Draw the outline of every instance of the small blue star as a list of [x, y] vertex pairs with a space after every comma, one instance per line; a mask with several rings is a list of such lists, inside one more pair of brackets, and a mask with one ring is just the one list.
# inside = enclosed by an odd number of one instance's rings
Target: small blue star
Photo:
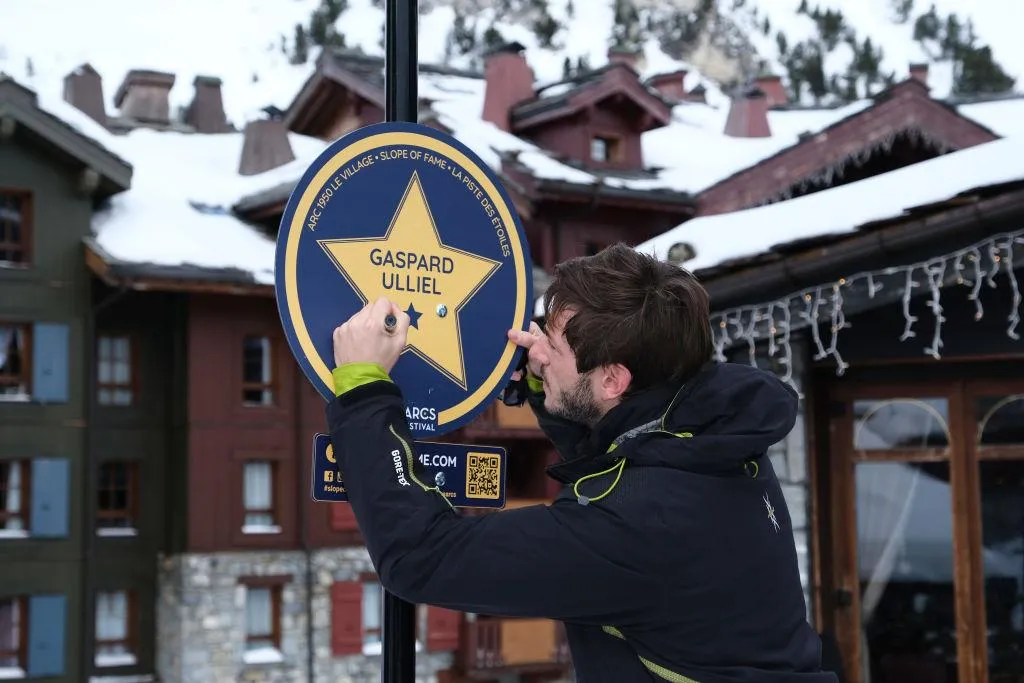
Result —
[[422, 313], [416, 311], [412, 303], [411, 302], [408, 308], [405, 312], [410, 318], [410, 323], [412, 327], [418, 329], [418, 321], [422, 314]]

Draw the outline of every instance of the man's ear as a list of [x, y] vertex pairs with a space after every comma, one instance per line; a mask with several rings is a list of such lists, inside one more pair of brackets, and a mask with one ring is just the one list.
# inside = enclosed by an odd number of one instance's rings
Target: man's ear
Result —
[[632, 374], [623, 364], [610, 364], [602, 367], [602, 371], [598, 389], [598, 398], [607, 401], [613, 401], [621, 398], [624, 393], [628, 390], [632, 380]]

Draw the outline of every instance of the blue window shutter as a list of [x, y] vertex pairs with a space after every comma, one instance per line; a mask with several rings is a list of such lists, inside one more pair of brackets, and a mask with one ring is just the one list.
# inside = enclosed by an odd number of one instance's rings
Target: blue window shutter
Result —
[[69, 460], [62, 458], [45, 459], [38, 458], [32, 460], [31, 491], [31, 536], [36, 537], [67, 537], [69, 521]]
[[66, 599], [64, 595], [33, 595], [29, 600], [29, 621], [27, 671], [28, 677], [59, 676], [64, 674], [65, 653]]
[[36, 323], [33, 329], [33, 348], [32, 353], [33, 373], [32, 388], [33, 398], [39, 401], [63, 403], [68, 401], [69, 389], [69, 328], [66, 324]]

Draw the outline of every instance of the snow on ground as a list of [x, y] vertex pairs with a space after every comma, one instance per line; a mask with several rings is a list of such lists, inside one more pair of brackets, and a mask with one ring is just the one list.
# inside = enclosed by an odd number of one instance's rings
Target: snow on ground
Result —
[[696, 271], [733, 259], [762, 253], [777, 245], [815, 236], [850, 232], [870, 221], [895, 217], [908, 208], [944, 200], [976, 187], [1024, 179], [1024, 138], [1016, 137], [990, 142], [877, 176], [821, 192], [765, 206], [724, 214], [696, 218], [638, 246], [637, 250], [664, 259], [673, 243], [686, 242], [694, 247], [696, 256], [684, 264], [687, 269]]

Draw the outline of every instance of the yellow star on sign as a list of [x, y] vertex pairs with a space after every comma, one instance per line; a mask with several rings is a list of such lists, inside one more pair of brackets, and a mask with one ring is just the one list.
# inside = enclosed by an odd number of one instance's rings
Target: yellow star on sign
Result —
[[414, 172], [384, 237], [329, 239], [317, 241], [365, 304], [383, 295], [410, 314], [411, 322], [406, 349], [414, 353], [465, 390], [467, 386], [459, 318], [459, 313], [502, 263], [442, 244], [418, 175]]

